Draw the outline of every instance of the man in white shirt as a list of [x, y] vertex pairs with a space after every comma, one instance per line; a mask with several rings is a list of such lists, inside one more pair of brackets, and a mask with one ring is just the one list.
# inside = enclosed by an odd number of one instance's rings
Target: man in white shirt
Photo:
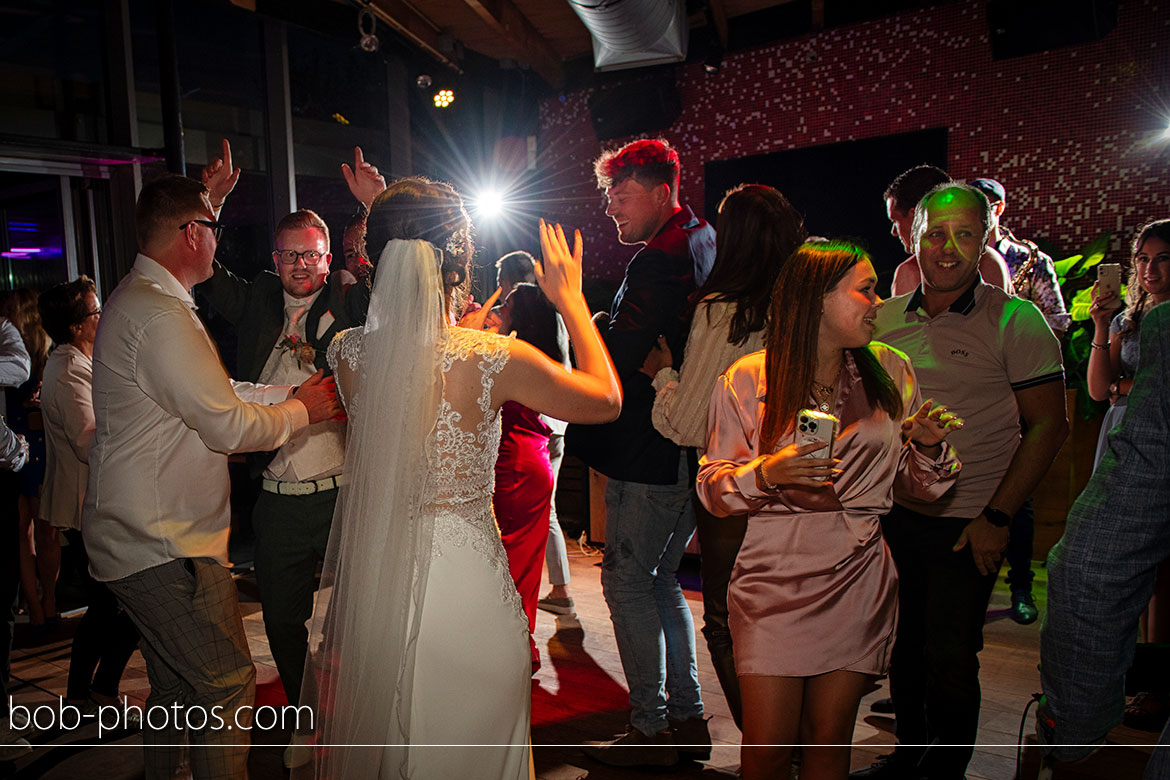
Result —
[[[235, 326], [237, 338], [236, 375], [239, 379], [277, 385], [297, 385], [311, 377], [318, 367], [325, 368], [328, 345], [339, 331], [364, 324], [370, 293], [366, 283], [346, 284], [346, 272], [329, 273], [331, 258], [328, 225], [314, 212], [303, 208], [283, 218], [277, 225], [272, 256], [273, 270], [261, 273], [250, 282], [236, 276], [217, 262], [212, 278], [197, 288], [214, 310]], [[256, 452], [247, 457], [253, 477], [262, 477], [261, 491], [251, 514], [256, 539], [255, 566], [267, 638], [289, 702], [298, 704], [308, 642], [306, 623], [311, 616], [317, 564], [324, 559], [345, 456], [345, 421], [326, 420], [298, 433], [276, 452]]]
[[227, 453], [273, 449], [309, 424], [334, 417], [339, 411], [333, 383], [317, 373], [290, 394], [290, 387], [233, 386], [197, 313], [189, 289], [211, 276], [219, 229], [205, 185], [170, 173], [144, 186], [136, 209], [136, 232], [141, 253], [106, 304], [94, 348], [93, 395], [96, 429], [89, 460], [91, 468], [82, 525], [93, 576], [109, 586], [141, 632], [151, 691], [143, 718], [146, 778], [171, 778], [181, 772], [188, 755], [183, 743], [190, 742], [190, 769], [194, 778], [245, 777], [256, 678], [228, 565], [229, 505]]

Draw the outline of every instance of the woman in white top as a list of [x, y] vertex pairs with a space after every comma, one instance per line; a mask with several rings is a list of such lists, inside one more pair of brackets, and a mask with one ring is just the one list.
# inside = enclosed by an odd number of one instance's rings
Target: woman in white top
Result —
[[47, 461], [39, 517], [64, 533], [84, 582], [88, 609], [78, 625], [71, 650], [66, 702], [88, 712], [96, 711], [98, 705], [116, 705], [121, 676], [139, 641], [138, 630], [106, 586], [91, 577], [81, 529], [81, 518], [89, 471], [88, 452], [95, 428], [92, 394], [93, 347], [101, 312], [94, 282], [84, 276], [41, 293], [39, 305], [43, 326], [57, 345], [48, 357], [43, 374], [41, 404], [46, 440]]
[[[767, 315], [775, 281], [786, 260], [807, 237], [802, 218], [780, 191], [766, 185], [741, 184], [727, 192], [718, 209], [716, 259], [708, 280], [691, 296], [696, 305], [681, 369], [673, 371], [669, 349], [663, 339], [652, 353], [644, 370], [652, 376], [657, 394], [651, 417], [657, 430], [683, 447], [706, 448], [708, 407], [717, 378], [740, 357], [762, 349]], [[698, 500], [694, 502], [698, 525], [704, 605], [704, 634], [722, 688], [736, 724], [741, 725], [741, 703], [728, 622], [727, 592], [729, 580], [747, 526], [747, 515], [714, 518]]]

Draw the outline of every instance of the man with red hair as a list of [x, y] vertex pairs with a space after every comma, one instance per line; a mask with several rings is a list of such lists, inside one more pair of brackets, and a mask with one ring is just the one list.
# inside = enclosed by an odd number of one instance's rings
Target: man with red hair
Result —
[[607, 321], [600, 328], [623, 384], [623, 409], [617, 421], [599, 426], [569, 426], [569, 447], [591, 467], [606, 475], [607, 536], [601, 579], [630, 693], [630, 731], [613, 743], [585, 748], [589, 756], [612, 765], [674, 765], [681, 757], [707, 759], [711, 751], [698, 680], [692, 617], [675, 575], [696, 523], [691, 504], [696, 457], [656, 432], [650, 419], [655, 394], [650, 377], [639, 370], [660, 336], [664, 336], [679, 368], [688, 332], [688, 295], [707, 277], [715, 257], [715, 231], [679, 201], [680, 157], [666, 140], [638, 140], [603, 155], [594, 163], [598, 184], [607, 196], [606, 214], [614, 220], [622, 244], [644, 245], [630, 262]]

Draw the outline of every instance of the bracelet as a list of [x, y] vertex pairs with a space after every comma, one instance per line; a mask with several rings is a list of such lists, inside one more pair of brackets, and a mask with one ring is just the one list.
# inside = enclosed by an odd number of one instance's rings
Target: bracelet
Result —
[[1111, 342], [1107, 342], [1103, 345], [1098, 344], [1094, 342], [1091, 342], [1090, 345], [1092, 349], [1105, 350], [1109, 349]]
[[759, 461], [755, 470], [759, 481], [765, 490], [769, 492], [777, 490], [778, 486], [770, 482], [765, 473], [765, 466], [766, 458], [761, 458]]

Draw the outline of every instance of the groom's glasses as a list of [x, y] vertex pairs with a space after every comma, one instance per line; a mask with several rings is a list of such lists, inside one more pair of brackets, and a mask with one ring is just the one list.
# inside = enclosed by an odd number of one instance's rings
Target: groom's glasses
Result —
[[285, 265], [294, 265], [298, 260], [303, 259], [306, 265], [314, 265], [321, 261], [323, 254], [314, 250], [309, 250], [301, 252], [289, 249], [283, 250], [278, 249], [273, 252], [273, 257], [281, 263]]

